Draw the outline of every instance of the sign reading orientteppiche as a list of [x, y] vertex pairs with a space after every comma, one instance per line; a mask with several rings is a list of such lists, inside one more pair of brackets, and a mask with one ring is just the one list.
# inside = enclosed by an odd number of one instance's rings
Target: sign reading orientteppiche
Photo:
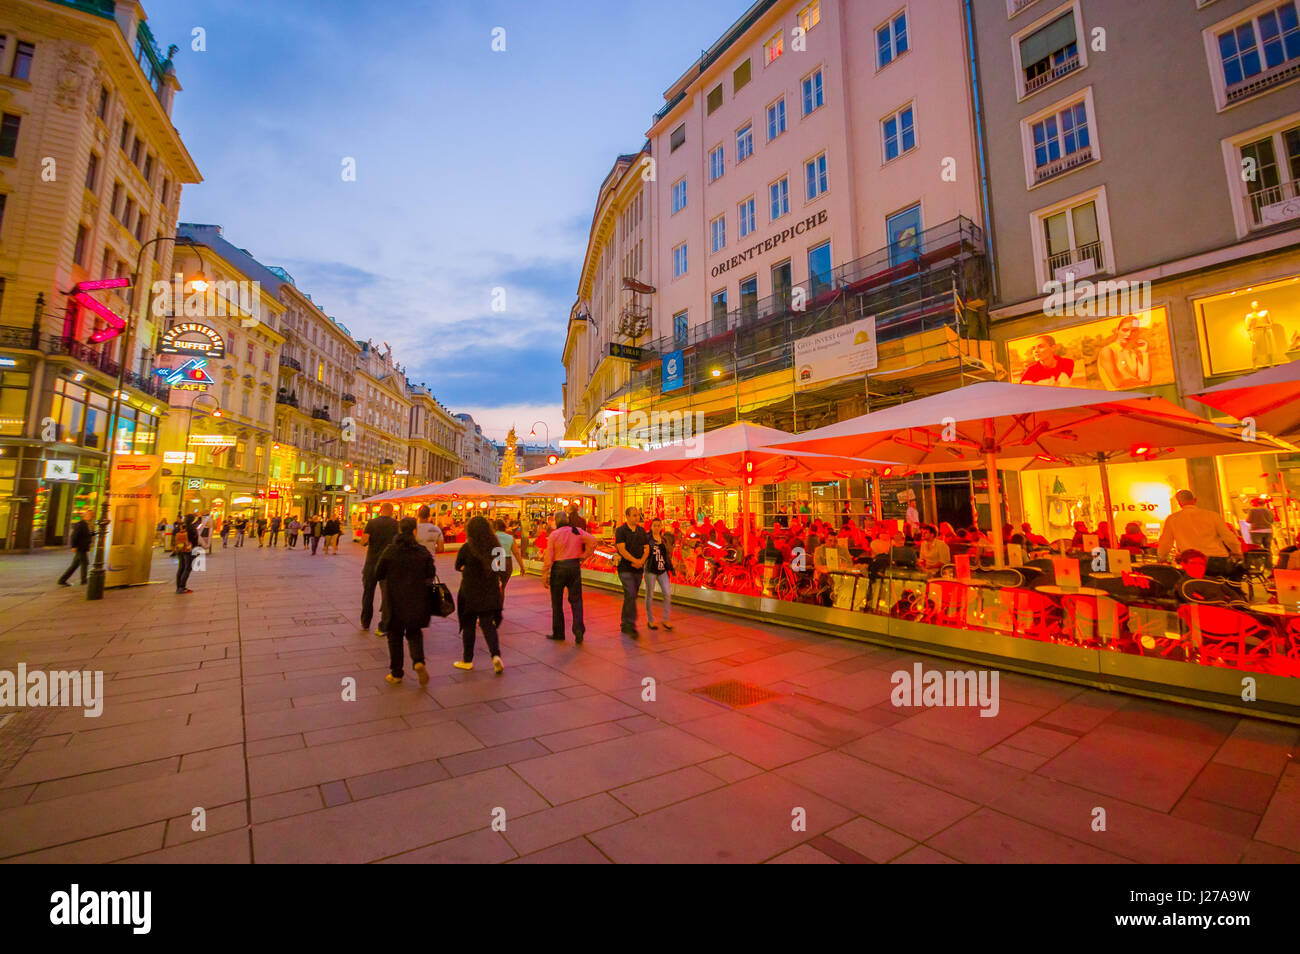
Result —
[[203, 324], [192, 322], [185, 322], [173, 326], [163, 334], [159, 347], [159, 353], [189, 355], [214, 358], [220, 358], [225, 356], [224, 342], [221, 336], [215, 329]]
[[666, 392], [681, 388], [684, 383], [684, 360], [683, 351], [679, 349], [664, 355], [662, 359], [662, 391]]
[[839, 379], [863, 374], [878, 367], [875, 318], [871, 317], [796, 340], [795, 349], [796, 389], [803, 389]]

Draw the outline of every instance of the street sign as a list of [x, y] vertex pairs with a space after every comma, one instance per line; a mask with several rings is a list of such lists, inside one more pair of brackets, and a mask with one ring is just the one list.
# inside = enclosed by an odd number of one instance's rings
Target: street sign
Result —
[[609, 349], [610, 356], [637, 361], [643, 360], [643, 349], [636, 347], [610, 342]]
[[56, 459], [52, 458], [45, 461], [44, 480], [75, 482], [79, 480], [79, 474], [76, 468], [76, 461], [68, 459]]

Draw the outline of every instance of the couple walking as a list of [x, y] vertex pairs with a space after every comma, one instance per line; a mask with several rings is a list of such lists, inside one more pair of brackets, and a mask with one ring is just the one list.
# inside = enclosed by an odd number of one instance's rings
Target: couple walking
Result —
[[625, 522], [615, 530], [615, 546], [620, 558], [617, 569], [624, 596], [621, 617], [621, 631], [634, 639], [640, 637], [636, 627], [638, 594], [643, 578], [646, 586], [645, 605], [648, 629], [658, 629], [653, 619], [653, 601], [656, 584], [663, 594], [662, 624], [664, 629], [671, 630], [671, 574], [674, 568], [671, 561], [672, 539], [663, 535], [661, 519], [656, 518], [651, 521], [648, 529], [641, 527], [642, 513], [636, 507], [628, 507], [625, 513]]

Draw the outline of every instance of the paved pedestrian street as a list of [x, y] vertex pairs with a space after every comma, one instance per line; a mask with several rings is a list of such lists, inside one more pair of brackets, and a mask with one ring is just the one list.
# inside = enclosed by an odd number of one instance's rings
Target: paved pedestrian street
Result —
[[[82, 587], [57, 587], [64, 553], [0, 557], [0, 670], [103, 670], [103, 709], [96, 719], [70, 708], [8, 708], [0, 711], [0, 858], [10, 862], [891, 862], [1294, 862], [1300, 859], [1300, 728], [1001, 673], [999, 714], [987, 719], [974, 707], [896, 708], [890, 700], [893, 671], [946, 666], [942, 660], [700, 612], [679, 611], [673, 632], [643, 630], [638, 643], [619, 635], [615, 595], [588, 586], [586, 644], [550, 643], [548, 597], [535, 576], [511, 581], [502, 633], [505, 674], [495, 676], [481, 643], [473, 672], [452, 670], [459, 644], [452, 621], [435, 619], [425, 635], [432, 679], [423, 690], [410, 672], [397, 688], [385, 684], [386, 644], [358, 627], [361, 547], [346, 543], [338, 556], [249, 547], [219, 551], [191, 578], [192, 595], [174, 595], [170, 560], [155, 554], [154, 583], [87, 602]], [[696, 691], [728, 679], [767, 689], [774, 697], [738, 709]], [[449, 553], [437, 560], [455, 589]], [[348, 679], [355, 679], [355, 701], [343, 699]]]

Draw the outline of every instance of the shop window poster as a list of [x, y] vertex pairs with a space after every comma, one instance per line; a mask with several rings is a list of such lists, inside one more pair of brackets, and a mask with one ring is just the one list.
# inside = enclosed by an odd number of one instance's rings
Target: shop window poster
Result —
[[1140, 389], [1174, 382], [1174, 371], [1167, 312], [1163, 307], [1145, 313], [1107, 318], [1046, 333], [1014, 339], [1007, 343], [1010, 380], [1015, 382], [1109, 390]]

